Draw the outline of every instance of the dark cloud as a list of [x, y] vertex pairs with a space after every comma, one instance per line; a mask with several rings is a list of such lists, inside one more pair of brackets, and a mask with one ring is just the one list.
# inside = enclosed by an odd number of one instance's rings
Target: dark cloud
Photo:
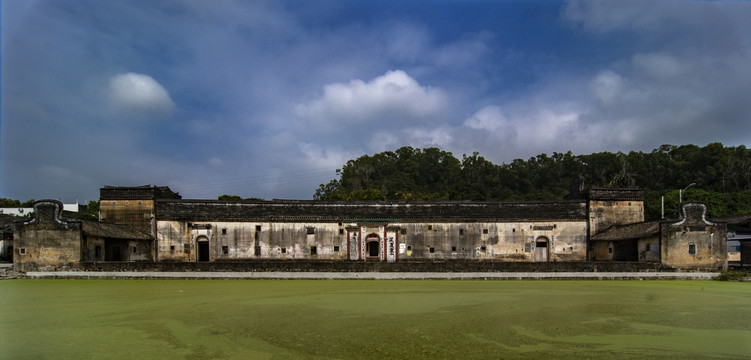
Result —
[[[665, 143], [707, 143], [748, 144], [751, 108], [746, 98], [751, 88], [751, 32], [749, 3], [662, 1], [606, 1], [476, 3], [471, 6], [453, 2], [433, 3], [429, 12], [417, 11], [420, 3], [394, 6], [377, 3], [256, 1], [47, 1], [2, 3], [2, 194], [14, 198], [95, 199], [100, 185], [167, 184], [189, 197], [213, 197], [224, 193], [272, 198], [310, 198], [317, 185], [335, 177], [334, 170], [353, 157], [408, 145], [417, 147], [438, 146], [459, 156], [477, 151], [497, 162], [533, 156], [537, 153], [648, 150]], [[162, 121], [133, 121], [144, 118]]]

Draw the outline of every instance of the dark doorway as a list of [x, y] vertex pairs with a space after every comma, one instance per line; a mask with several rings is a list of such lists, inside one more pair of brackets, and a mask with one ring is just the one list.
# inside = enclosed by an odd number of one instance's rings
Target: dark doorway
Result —
[[104, 261], [128, 261], [128, 254], [124, 252], [128, 249], [128, 241], [120, 239], [105, 239], [104, 254]]
[[535, 261], [544, 262], [548, 261], [548, 239], [545, 237], [541, 237], [536, 240], [535, 255]]
[[615, 248], [613, 258], [614, 261], [638, 261], [638, 245], [636, 240], [623, 240], [615, 243]]
[[120, 261], [122, 260], [121, 251], [119, 246], [113, 246], [111, 250], [110, 259], [108, 260], [113, 261]]
[[206, 262], [210, 261], [209, 248], [209, 241], [198, 241], [198, 261], [202, 262]]
[[380, 253], [379, 245], [379, 241], [375, 240], [369, 240], [366, 245], [366, 250], [368, 254], [369, 257], [379, 257]]

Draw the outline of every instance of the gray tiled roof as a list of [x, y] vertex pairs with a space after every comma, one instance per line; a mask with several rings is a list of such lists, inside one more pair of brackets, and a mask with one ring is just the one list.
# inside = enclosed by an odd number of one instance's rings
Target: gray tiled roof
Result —
[[660, 221], [652, 221], [650, 222], [645, 222], [611, 227], [592, 236], [592, 240], [597, 241], [609, 241], [626, 240], [643, 238], [659, 234], [660, 228]]
[[586, 221], [586, 204], [582, 201], [497, 202], [444, 201], [440, 202], [395, 202], [389, 201], [367, 202], [332, 202], [293, 200], [255, 201], [181, 200], [158, 200], [156, 204], [156, 217], [161, 220], [230, 220], [301, 221], [364, 221], [375, 219], [379, 221], [398, 221], [403, 222], [432, 220], [437, 221], [536, 220], [575, 220]]

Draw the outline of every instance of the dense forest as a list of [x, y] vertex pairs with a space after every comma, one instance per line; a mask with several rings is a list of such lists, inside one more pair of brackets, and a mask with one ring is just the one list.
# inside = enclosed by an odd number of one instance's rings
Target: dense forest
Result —
[[711, 216], [718, 217], [747, 213], [751, 213], [751, 151], [744, 146], [727, 147], [717, 142], [702, 147], [691, 145], [663, 145], [650, 152], [604, 152], [582, 155], [567, 153], [540, 154], [527, 160], [517, 159], [509, 163], [494, 164], [476, 152], [458, 159], [451, 153], [435, 148], [422, 149], [409, 147], [363, 156], [349, 161], [337, 172], [339, 178], [319, 186], [313, 198], [319, 200], [466, 200], [489, 201], [549, 200], [562, 199], [570, 192], [570, 179], [583, 178], [586, 187], [637, 187], [644, 190], [647, 220], [659, 219], [661, 215], [661, 196], [665, 197], [665, 217], [677, 217], [679, 191], [686, 189], [682, 193], [683, 201], [701, 201], [708, 205]]

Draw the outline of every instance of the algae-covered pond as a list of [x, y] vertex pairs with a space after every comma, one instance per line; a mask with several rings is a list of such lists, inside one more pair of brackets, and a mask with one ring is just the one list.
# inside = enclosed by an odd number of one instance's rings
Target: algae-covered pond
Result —
[[0, 280], [0, 359], [356, 359], [597, 359], [606, 358], [629, 359], [751, 359], [751, 284], [708, 281], [390, 281], [242, 280]]

